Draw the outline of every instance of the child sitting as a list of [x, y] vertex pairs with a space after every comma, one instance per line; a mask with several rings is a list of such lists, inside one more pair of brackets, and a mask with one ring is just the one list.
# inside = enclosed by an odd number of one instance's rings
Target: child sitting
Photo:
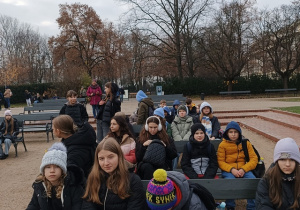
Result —
[[180, 101], [178, 100], [174, 100], [173, 105], [173, 107], [171, 109], [171, 114], [173, 118], [174, 119], [177, 114], [177, 110], [180, 104]]
[[188, 140], [191, 134], [191, 127], [193, 124], [192, 117], [188, 115], [188, 109], [186, 106], [182, 105], [181, 104], [178, 108], [178, 114], [173, 121], [171, 125], [172, 133], [173, 138], [175, 141]]
[[167, 105], [166, 100], [162, 99], [160, 102], [159, 107], [163, 108]]
[[75, 124], [80, 127], [85, 123], [83, 122], [87, 122], [89, 118], [85, 107], [80, 103], [77, 100], [77, 93], [73, 90], [69, 90], [67, 93], [66, 97], [68, 100], [68, 102], [64, 104], [64, 105], [60, 111], [59, 115], [65, 114], [71, 116], [74, 121]]
[[218, 118], [213, 115], [213, 110], [211, 105], [207, 102], [203, 102], [200, 107], [200, 114], [195, 116], [193, 119], [193, 122], [196, 123], [202, 123], [204, 126], [207, 134], [210, 140], [214, 140], [219, 137], [220, 124], [218, 120]]
[[[247, 147], [249, 155], [249, 162], [246, 163], [245, 159], [245, 155], [242, 146], [242, 132], [240, 127], [237, 122], [231, 121], [227, 126], [223, 135], [223, 139], [218, 148], [217, 154], [219, 167], [222, 171], [222, 177], [226, 179], [245, 178], [256, 178], [251, 171], [255, 168], [258, 162], [257, 156], [250, 142], [247, 140]], [[247, 199], [247, 209], [255, 209], [255, 200], [251, 199]], [[235, 204], [234, 200], [226, 200], [226, 205], [227, 209], [235, 209]]]
[[186, 106], [187, 106], [189, 110], [188, 114], [191, 116], [193, 116], [197, 114], [197, 112], [195, 104], [193, 103], [191, 98], [187, 98], [186, 101]]
[[203, 125], [199, 123], [195, 123], [191, 128], [192, 133], [190, 137], [189, 142], [185, 145], [183, 154], [181, 162], [181, 166], [184, 173], [188, 178], [193, 179], [203, 178], [206, 179], [211, 179], [215, 178], [218, 167], [217, 156], [214, 147], [210, 142], [208, 137], [205, 133], [205, 129]]

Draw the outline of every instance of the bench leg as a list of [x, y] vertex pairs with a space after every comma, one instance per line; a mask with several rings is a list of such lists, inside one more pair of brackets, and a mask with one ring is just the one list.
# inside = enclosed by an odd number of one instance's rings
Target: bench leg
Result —
[[27, 151], [27, 150], [24, 140], [22, 141], [25, 151], [26, 153]]
[[47, 133], [47, 143], [49, 143], [49, 132], [47, 130], [46, 135]]
[[15, 151], [15, 157], [19, 156], [18, 155], [17, 148], [18, 143], [14, 143]]

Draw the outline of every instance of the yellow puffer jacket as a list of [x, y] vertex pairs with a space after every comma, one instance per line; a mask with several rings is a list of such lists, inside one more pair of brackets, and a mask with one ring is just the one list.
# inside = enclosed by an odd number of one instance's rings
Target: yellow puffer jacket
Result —
[[246, 172], [253, 170], [256, 166], [258, 162], [258, 159], [252, 146], [250, 142], [248, 141], [247, 140], [247, 145], [249, 156], [250, 161], [246, 163], [245, 161], [245, 157], [244, 153], [242, 149], [242, 145], [240, 142], [237, 146], [237, 144], [229, 140], [227, 140], [223, 138], [223, 140], [220, 144], [218, 148], [217, 155], [219, 167], [222, 171], [230, 172], [232, 168], [239, 169], [237, 170], [242, 169]]

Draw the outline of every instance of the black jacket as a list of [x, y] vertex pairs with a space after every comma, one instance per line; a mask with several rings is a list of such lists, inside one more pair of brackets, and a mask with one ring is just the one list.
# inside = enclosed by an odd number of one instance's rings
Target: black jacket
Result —
[[19, 133], [19, 127], [17, 119], [13, 118], [11, 118], [11, 120], [13, 119], [14, 121], [14, 130], [11, 135], [11, 126], [10, 121], [8, 121], [8, 125], [7, 134], [5, 135], [6, 126], [5, 119], [4, 117], [4, 120], [1, 122], [0, 127], [1, 138], [5, 139], [6, 138], [7, 138], [13, 141], [13, 136], [17, 136]]
[[[172, 160], [177, 157], [177, 151], [173, 139], [169, 137], [169, 145], [168, 145], [165, 147], [166, 151], [166, 158], [165, 163], [163, 169], [168, 170], [172, 169]], [[135, 151], [137, 163], [143, 162], [142, 161], [148, 146], [143, 146], [143, 144], [137, 138], [136, 145], [136, 149]], [[160, 139], [156, 136], [151, 136], [150, 139], [151, 140], [156, 139]]]
[[[68, 170], [67, 175], [64, 181], [64, 187], [62, 195], [63, 195], [63, 208], [61, 209], [68, 210], [81, 210], [82, 204], [82, 198], [84, 191], [84, 176], [82, 172], [78, 167], [74, 166], [70, 166], [66, 169]], [[46, 195], [46, 191], [42, 181], [37, 183], [35, 182], [32, 186], [34, 190], [32, 198], [27, 208], [27, 210], [52, 210], [52, 209], [49, 204], [49, 200]]]
[[110, 124], [111, 119], [115, 114], [117, 112], [121, 111], [121, 102], [116, 98], [114, 98], [111, 102], [110, 98], [105, 104], [103, 108], [102, 121]]
[[[101, 183], [100, 191], [99, 189], [99, 193], [100, 203], [105, 204], [105, 210], [142, 210], [147, 209], [146, 204], [145, 192], [143, 188], [142, 183], [140, 179], [136, 174], [132, 173], [130, 173], [130, 191], [131, 196], [123, 200], [116, 194], [114, 194], [111, 190], [107, 190], [106, 183]], [[82, 210], [104, 210], [104, 206], [90, 202], [86, 201], [83, 201]], [[106, 195], [107, 192], [107, 197]]]
[[60, 115], [62, 114], [66, 114], [72, 117], [72, 120], [73, 118], [75, 124], [80, 127], [82, 126], [84, 122], [87, 122], [89, 118], [85, 107], [81, 104], [78, 101], [75, 105], [71, 105], [67, 103], [65, 104], [64, 105], [60, 111]]
[[[294, 202], [294, 197], [293, 188], [295, 185], [294, 181], [281, 181], [282, 185], [282, 204], [280, 208], [279, 208], [272, 203], [271, 202], [269, 195], [269, 180], [265, 177], [260, 180], [260, 181], [257, 188], [256, 195], [256, 202], [255, 200], [256, 206], [256, 210], [286, 210], [290, 208]], [[298, 203], [300, 203], [300, 199], [299, 198]], [[299, 207], [298, 210], [300, 209]]]
[[[191, 147], [191, 151], [189, 152], [186, 144], [184, 147], [183, 156], [182, 155], [181, 163], [181, 167], [185, 175], [186, 175], [191, 179], [198, 179], [198, 174], [197, 174], [192, 166], [191, 159], [200, 159], [201, 164], [202, 163], [202, 159], [209, 159], [208, 164], [208, 166], [205, 171], [203, 179], [212, 179], [215, 177], [218, 167], [217, 157], [216, 152], [214, 147], [210, 142], [210, 141], [206, 135], [205, 139], [201, 142], [196, 141], [192, 136], [191, 136], [189, 140]], [[210, 147], [210, 152], [209, 150]]]
[[89, 173], [94, 161], [94, 157], [96, 146], [96, 134], [93, 128], [88, 122], [84, 123], [82, 127], [78, 129], [78, 131], [67, 139], [62, 139], [62, 144], [63, 142], [67, 149], [67, 164], [70, 165], [74, 164], [81, 168], [84, 172], [86, 178], [87, 177]]
[[[213, 117], [214, 118], [210, 119], [212, 124], [212, 135], [210, 136], [217, 138], [219, 138], [219, 130], [221, 129], [220, 124], [217, 117], [213, 116]], [[197, 115], [193, 117], [193, 121], [194, 125], [196, 123], [201, 123], [200, 118], [199, 120], [200, 116], [198, 115]]]

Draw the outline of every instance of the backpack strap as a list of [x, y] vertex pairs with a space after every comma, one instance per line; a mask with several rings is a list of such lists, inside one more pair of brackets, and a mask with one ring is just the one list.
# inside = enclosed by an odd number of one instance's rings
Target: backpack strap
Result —
[[250, 141], [247, 139], [242, 139], [241, 144], [242, 142], [242, 148], [244, 152], [245, 156], [246, 163], [247, 162], [249, 162], [249, 155], [247, 147], [247, 141]]

